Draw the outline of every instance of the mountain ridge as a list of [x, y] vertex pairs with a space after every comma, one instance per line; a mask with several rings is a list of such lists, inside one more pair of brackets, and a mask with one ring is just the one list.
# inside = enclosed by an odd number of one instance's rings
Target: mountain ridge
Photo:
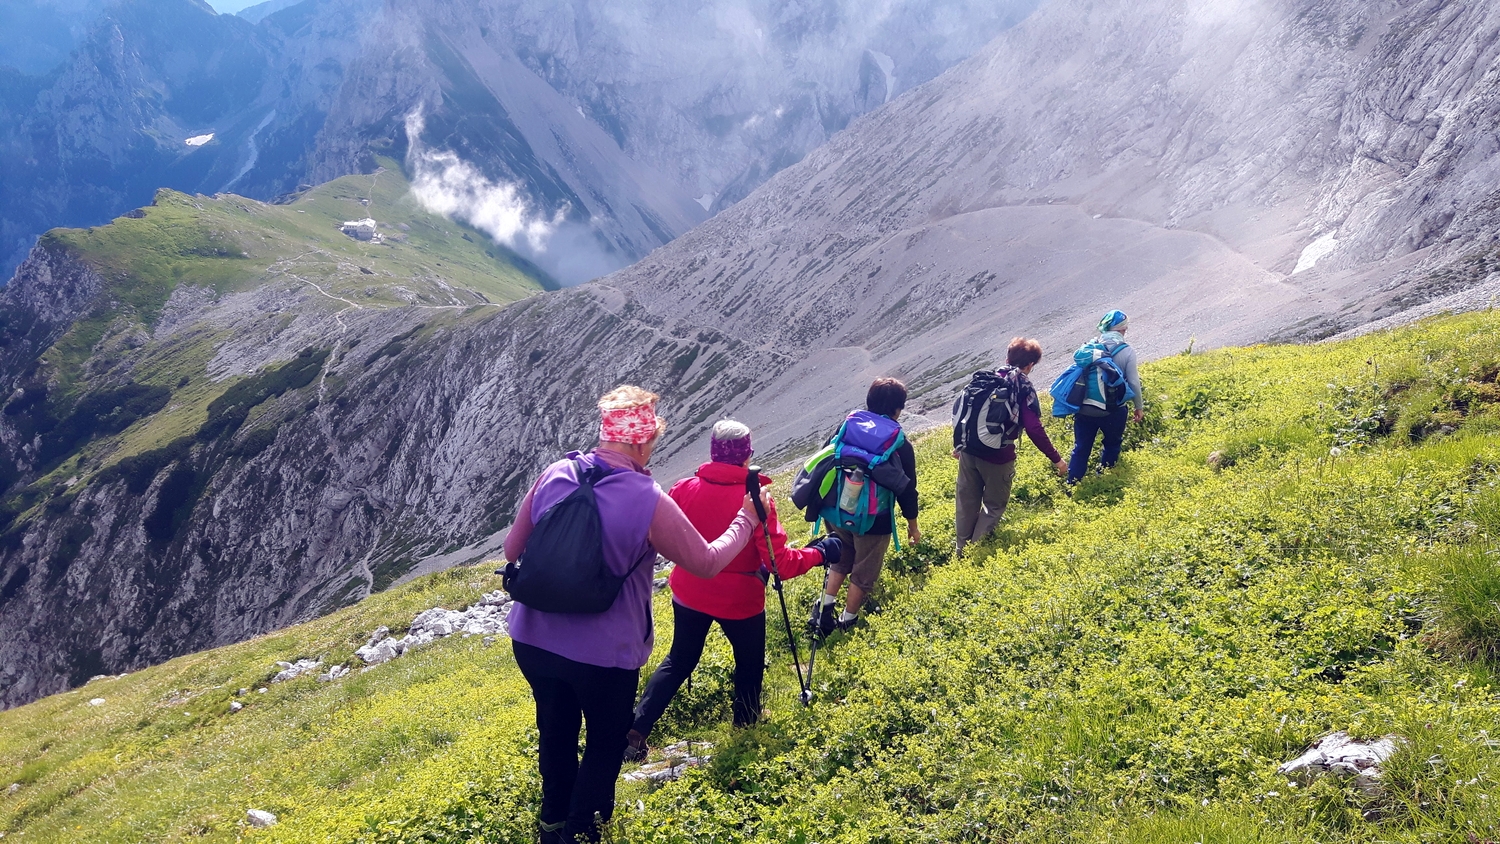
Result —
[[[352, 173], [369, 171], [380, 154], [404, 159], [413, 144], [457, 155], [478, 177], [508, 189], [469, 198], [470, 216], [499, 205], [544, 227], [559, 217], [568, 224], [552, 248], [534, 247], [502, 226], [490, 233], [544, 266], [552, 253], [592, 250], [595, 265], [566, 280], [573, 283], [624, 266], [705, 218], [719, 196], [721, 208], [902, 87], [940, 72], [1029, 11], [1037, 0], [944, 0], [937, 10], [906, 1], [880, 6], [828, 0], [807, 9], [786, 0], [671, 6], [652, 14], [597, 0], [565, 6], [529, 0], [488, 0], [480, 5], [434, 0], [392, 5], [366, 0], [307, 0], [268, 13], [258, 20], [214, 13], [196, 0], [125, 0], [110, 7], [69, 61], [46, 77], [23, 77], [0, 102], [1, 151], [0, 240], [7, 275], [41, 232], [51, 227], [95, 225], [146, 201], [157, 186], [210, 194], [230, 191], [266, 200]], [[870, 93], [866, 49], [895, 62], [878, 98]], [[900, 26], [935, 16], [924, 43]], [[423, 115], [431, 137], [407, 137], [408, 117]], [[940, 13], [963, 10], [964, 24]]]

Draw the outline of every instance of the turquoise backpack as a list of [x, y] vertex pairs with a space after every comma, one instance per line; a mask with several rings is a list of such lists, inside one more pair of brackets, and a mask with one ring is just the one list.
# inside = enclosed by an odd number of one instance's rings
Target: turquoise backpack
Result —
[[882, 512], [889, 514], [896, 548], [900, 550], [900, 541], [896, 536], [895, 493], [879, 481], [895, 468], [889, 461], [906, 441], [903, 431], [895, 420], [865, 411], [857, 411], [848, 417], [826, 449], [813, 457], [810, 464], [833, 458], [818, 485], [819, 499], [823, 504], [813, 525], [813, 535], [817, 534], [821, 522], [859, 536], [870, 532]]

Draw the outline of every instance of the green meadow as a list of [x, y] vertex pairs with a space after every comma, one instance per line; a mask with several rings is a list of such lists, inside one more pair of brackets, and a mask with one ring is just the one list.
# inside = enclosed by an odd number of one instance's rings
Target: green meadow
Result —
[[[747, 731], [729, 729], [729, 647], [715, 636], [698, 673], [651, 737], [657, 747], [686, 737], [715, 743], [713, 762], [666, 786], [623, 785], [611, 839], [632, 842], [1284, 842], [1493, 842], [1500, 839], [1500, 487], [1500, 313], [1446, 317], [1337, 344], [1230, 349], [1166, 358], [1144, 368], [1151, 413], [1130, 431], [1121, 466], [1067, 491], [1036, 451], [1023, 444], [1014, 503], [1000, 531], [962, 562], [951, 559], [954, 466], [944, 432], [918, 442], [925, 541], [892, 556], [876, 598], [882, 610], [818, 653], [813, 707], [802, 708], [773, 595], [767, 722]], [[347, 661], [378, 624], [398, 630], [426, 606], [462, 607], [498, 584], [486, 567], [431, 575], [309, 624], [88, 686], [0, 714], [0, 762], [16, 784], [0, 783], [0, 832], [18, 841], [530, 842], [538, 791], [529, 699], [505, 643], [454, 637], [330, 684], [308, 677], [268, 686], [275, 660]], [[1289, 782], [1276, 768], [1334, 730], [1401, 738], [1374, 791], [1336, 778]], [[787, 586], [797, 628], [816, 588], [816, 572]], [[276, 812], [278, 825], [254, 831], [243, 822], [249, 807]], [[665, 595], [657, 596], [658, 658], [670, 635]]]

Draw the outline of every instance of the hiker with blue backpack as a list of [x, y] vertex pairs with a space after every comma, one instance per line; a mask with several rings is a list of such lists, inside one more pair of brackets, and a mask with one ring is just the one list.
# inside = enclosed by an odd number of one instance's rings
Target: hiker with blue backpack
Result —
[[1052, 464], [1060, 476], [1066, 476], [1068, 466], [1050, 440], [1042, 424], [1039, 397], [1028, 376], [1042, 357], [1041, 345], [1034, 339], [1017, 337], [1008, 345], [1006, 365], [996, 370], [977, 371], [953, 404], [953, 456], [959, 463], [955, 501], [956, 554], [961, 557], [968, 543], [985, 539], [1002, 518], [1009, 501], [1016, 470], [1017, 444], [1023, 431]]
[[[806, 463], [793, 485], [792, 502], [804, 510], [816, 536], [820, 525], [842, 541], [842, 558], [829, 566], [825, 588], [812, 607], [807, 629], [816, 638], [854, 626], [867, 596], [874, 590], [893, 537], [898, 549], [897, 510], [905, 521], [907, 540], [913, 544], [920, 542], [915, 454], [898, 421], [908, 399], [905, 384], [894, 378], [878, 378], [867, 391], [866, 408], [850, 414], [824, 448]], [[847, 579], [848, 587], [843, 613], [836, 615], [837, 594]]]
[[[621, 386], [600, 399], [600, 445], [588, 453], [572, 452], [543, 471], [526, 495], [504, 544], [505, 586], [515, 600], [508, 622], [516, 662], [535, 700], [542, 796], [539, 821], [542, 844], [565, 844], [600, 840], [600, 827], [612, 817], [616, 783], [633, 718], [639, 673], [654, 645], [652, 610], [653, 565], [659, 553], [693, 575], [712, 578], [732, 563], [751, 539], [759, 520], [747, 494], [717, 537], [707, 541], [674, 500], [661, 490], [645, 467], [666, 424], [656, 413], [657, 396], [636, 386]], [[581, 762], [578, 753], [580, 730], [586, 722], [587, 736]]]
[[1135, 350], [1124, 341], [1129, 320], [1121, 310], [1110, 310], [1098, 323], [1099, 336], [1079, 347], [1074, 356], [1074, 364], [1054, 382], [1051, 392], [1054, 402], [1053, 416], [1075, 416], [1075, 441], [1068, 467], [1067, 482], [1076, 485], [1086, 474], [1096, 438], [1103, 434], [1100, 471], [1113, 467], [1118, 461], [1128, 420], [1133, 417], [1137, 423], [1144, 421], [1144, 403]]

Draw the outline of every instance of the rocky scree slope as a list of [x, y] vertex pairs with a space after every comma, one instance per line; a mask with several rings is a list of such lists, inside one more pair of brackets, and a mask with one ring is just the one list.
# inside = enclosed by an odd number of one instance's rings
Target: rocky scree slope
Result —
[[[148, 200], [157, 186], [202, 193], [229, 191], [265, 200], [371, 167], [371, 154], [455, 153], [435, 163], [434, 177], [451, 176], [475, 216], [499, 208], [562, 234], [531, 257], [589, 250], [595, 259], [566, 280], [575, 281], [630, 263], [739, 197], [862, 114], [961, 60], [1035, 7], [1035, 0], [857, 3], [846, 0], [685, 3], [674, 0], [561, 4], [536, 0], [425, 0], [397, 5], [364, 0], [304, 0], [251, 20], [217, 15], [199, 0], [124, 0], [108, 7], [64, 64], [42, 74], [0, 69], [0, 269], [9, 274], [41, 232], [56, 225], [95, 225]], [[510, 246], [530, 246], [508, 222], [497, 228]], [[412, 138], [406, 121], [415, 113], [425, 116], [424, 128]]]
[[[752, 377], [756, 387], [728, 409], [755, 426], [763, 447], [795, 441], [859, 400], [867, 375], [908, 375], [920, 393], [995, 361], [1012, 335], [1038, 335], [1049, 352], [1039, 374], [1049, 378], [1106, 307], [1123, 307], [1133, 318], [1132, 342], [1150, 357], [1217, 344], [1324, 336], [1495, 280], [1498, 200], [1493, 120], [1500, 98], [1496, 8], [1483, 3], [1362, 3], [1325, 0], [1252, 4], [1233, 13], [1165, 0], [1140, 5], [1050, 2], [964, 64], [864, 118], [743, 202], [605, 283], [646, 311], [670, 316], [682, 332], [706, 324], [778, 356], [774, 369], [734, 362], [722, 377]], [[935, 390], [912, 409], [943, 414], [951, 391]]]

